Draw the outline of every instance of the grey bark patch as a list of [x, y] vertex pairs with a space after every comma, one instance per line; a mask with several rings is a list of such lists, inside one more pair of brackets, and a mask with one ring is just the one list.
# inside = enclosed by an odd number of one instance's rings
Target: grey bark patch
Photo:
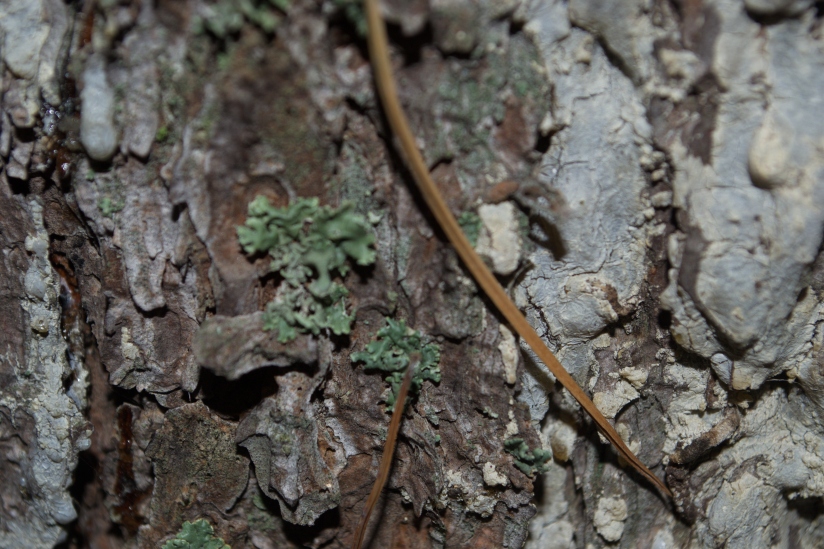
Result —
[[319, 437], [322, 436], [311, 399], [312, 393], [319, 383], [320, 373], [315, 380], [299, 372], [290, 372], [278, 377], [279, 392], [276, 396], [267, 398], [250, 413], [238, 426], [236, 437], [238, 443], [249, 451], [254, 463], [259, 486], [268, 497], [279, 501], [282, 516], [289, 522], [302, 525], [312, 525], [322, 513], [339, 505], [341, 497], [337, 479], [330, 470], [319, 450]]
[[129, 66], [128, 75], [129, 82], [126, 90], [124, 127], [121, 148], [125, 154], [129, 152], [142, 159], [146, 159], [149, 155], [156, 138], [160, 120], [159, 112], [157, 107], [160, 97], [158, 69], [156, 65], [157, 50], [162, 42], [154, 35], [159, 30], [142, 28], [129, 35], [129, 39], [125, 41], [123, 54], [126, 62]]
[[318, 359], [318, 349], [317, 338], [307, 335], [298, 335], [296, 339], [287, 343], [279, 343], [277, 331], [263, 331], [263, 312], [257, 312], [250, 315], [231, 317], [217, 315], [205, 321], [200, 327], [195, 336], [193, 347], [196, 362], [217, 374], [232, 380], [256, 369], [268, 366], [288, 367], [297, 364], [315, 364]]
[[[798, 64], [799, 52], [818, 49], [805, 32], [805, 23], [793, 20], [776, 25], [768, 35], [759, 35], [760, 27], [735, 6], [717, 6], [719, 33], [711, 68], [726, 97], [719, 105], [712, 145], [712, 163], [699, 165], [688, 158], [676, 159], [683, 166], [673, 183], [687, 244], [683, 251], [674, 253], [677, 279], [687, 293], [681, 293], [670, 284], [664, 303], [673, 313], [673, 332], [679, 344], [707, 358], [724, 352], [734, 363], [714, 362], [717, 374], [735, 389], [753, 389], [783, 370], [803, 371], [810, 359], [807, 347], [822, 307], [817, 300], [798, 299], [807, 283], [821, 242], [821, 229], [824, 225], [820, 207], [824, 194], [820, 181], [824, 156], [809, 147], [824, 135], [819, 119], [820, 106], [796, 101], [795, 89], [820, 89], [822, 71]], [[690, 240], [697, 229], [703, 240], [701, 253], [694, 253]], [[765, 56], [750, 52], [750, 44], [764, 48]]]
[[163, 424], [146, 450], [146, 454], [154, 464], [155, 481], [151, 503], [152, 517], [149, 525], [140, 528], [139, 535], [143, 540], [158, 540], [177, 531], [186, 516], [194, 510], [199, 509], [201, 513], [213, 506], [224, 512], [229, 511], [246, 488], [249, 475], [249, 459], [239, 454], [234, 441], [235, 424], [215, 416], [203, 403], [185, 404], [166, 413]]
[[116, 151], [117, 145], [117, 130], [114, 124], [115, 104], [114, 92], [108, 80], [106, 73], [106, 62], [102, 56], [92, 56], [88, 61], [86, 69], [83, 74], [84, 87], [81, 96], [83, 107], [81, 113], [80, 137], [84, 147], [91, 158], [98, 161], [108, 161]]
[[165, 187], [150, 185], [147, 167], [132, 157], [118, 170], [95, 172], [87, 162], [80, 162], [79, 170], [84, 176], [75, 179], [77, 203], [98, 240], [100, 256], [91, 257], [86, 270], [105, 282], [105, 299], [100, 286], [91, 280], [83, 291], [84, 303], [93, 318], [102, 359], [111, 376], [110, 383], [126, 388], [137, 388], [157, 393], [167, 393], [179, 387], [191, 392], [197, 387], [199, 373], [190, 345], [198, 326], [213, 303], [208, 254], [197, 238], [187, 212], [175, 217]]
[[679, 442], [674, 453], [670, 457], [670, 461], [677, 465], [684, 465], [694, 461], [711, 450], [729, 439], [734, 435], [740, 424], [740, 415], [734, 407], [726, 408], [724, 418], [708, 431], [686, 444]]
[[43, 207], [38, 197], [12, 196], [5, 173], [0, 177], [0, 212], [4, 213], [0, 241], [3, 245], [2, 273], [7, 274], [0, 297], [4, 322], [20, 323], [3, 329], [4, 348], [0, 359], [4, 365], [0, 370], [7, 383], [0, 386], [0, 420], [3, 424], [0, 434], [0, 447], [4, 450], [0, 478], [0, 486], [9, 498], [3, 509], [12, 509], [3, 518], [3, 527], [0, 531], [0, 546], [13, 548], [26, 547], [47, 549], [66, 538], [63, 526], [78, 518], [69, 490], [80, 452], [89, 448], [91, 431], [78, 404], [83, 405], [88, 388], [83, 363], [75, 363], [77, 378], [68, 383], [72, 368], [67, 358], [67, 345], [60, 332], [59, 281], [49, 261], [49, 237], [43, 221]]

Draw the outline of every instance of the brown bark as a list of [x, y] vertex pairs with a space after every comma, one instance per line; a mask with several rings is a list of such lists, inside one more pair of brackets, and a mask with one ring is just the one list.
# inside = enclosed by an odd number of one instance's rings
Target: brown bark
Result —
[[[223, 0], [85, 2], [0, 0], [2, 55], [0, 126], [0, 546], [18, 547], [157, 548], [180, 532], [183, 522], [205, 519], [231, 548], [348, 547], [376, 475], [389, 422], [386, 376], [353, 360], [391, 319], [403, 321], [440, 349], [440, 382], [426, 381], [405, 412], [390, 478], [366, 535], [367, 547], [620, 547], [813, 546], [820, 535], [821, 459], [821, 258], [821, 112], [797, 90], [824, 89], [819, 72], [790, 62], [821, 51], [821, 17], [810, 2], [588, 2], [384, 1], [400, 96], [431, 172], [454, 214], [478, 234], [478, 248], [566, 367], [638, 456], [675, 491], [674, 509], [622, 463], [572, 401], [512, 338], [435, 226], [399, 157], [373, 88], [358, 2], [345, 0], [237, 3]], [[286, 344], [264, 327], [267, 306], [286, 286], [266, 253], [245, 254], [236, 236], [251, 201], [260, 194], [280, 208], [308, 196], [334, 207], [351, 200], [374, 234], [375, 264], [332, 273], [349, 291], [350, 334], [302, 333]], [[534, 449], [553, 450], [546, 472]], [[798, 379], [804, 390], [769, 379]]]

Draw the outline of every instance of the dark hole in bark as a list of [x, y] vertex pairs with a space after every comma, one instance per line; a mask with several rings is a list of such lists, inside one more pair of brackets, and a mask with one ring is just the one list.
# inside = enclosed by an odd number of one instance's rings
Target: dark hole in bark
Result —
[[29, 194], [29, 188], [28, 181], [23, 180], [11, 177], [8, 177], [8, 182], [12, 192], [14, 194], [24, 195], [25, 196]]
[[542, 154], [546, 153], [550, 147], [551, 143], [551, 136], [548, 132], [546, 135], [540, 133], [539, 131], [536, 139], [534, 149], [538, 152]]
[[248, 373], [236, 380], [230, 381], [213, 373], [206, 369], [201, 369], [200, 390], [204, 402], [211, 410], [227, 419], [237, 420], [264, 399], [277, 393], [276, 376], [281, 375], [289, 370], [279, 367], [272, 366], [261, 368]]
[[172, 221], [177, 222], [179, 219], [181, 214], [185, 211], [187, 207], [187, 203], [180, 203], [182, 204], [177, 204], [173, 207], [171, 215]]
[[423, 49], [433, 43], [433, 32], [430, 24], [428, 21], [425, 26], [417, 34], [410, 36], [405, 36], [400, 26], [395, 24], [388, 24], [387, 27], [388, 38], [390, 43], [398, 47], [399, 50], [403, 52], [404, 58], [404, 66], [412, 65], [421, 61]]
[[314, 546], [312, 542], [317, 538], [324, 537], [324, 530], [331, 530], [338, 531], [341, 525], [341, 521], [339, 508], [334, 508], [326, 512], [319, 517], [312, 526], [300, 526], [284, 521], [284, 533], [286, 538], [297, 546], [302, 547]]
[[671, 326], [672, 322], [672, 316], [670, 311], [660, 310], [658, 314], [658, 323], [660, 327], [664, 330], [669, 330]]
[[516, 20], [510, 19], [509, 30], [509, 35], [511, 36], [516, 34], [522, 31], [527, 21], [524, 19]]

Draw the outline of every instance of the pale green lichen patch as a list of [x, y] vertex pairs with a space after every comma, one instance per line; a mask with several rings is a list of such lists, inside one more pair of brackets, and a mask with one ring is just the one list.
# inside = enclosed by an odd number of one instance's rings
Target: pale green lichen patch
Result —
[[525, 474], [531, 476], [536, 473], [545, 473], [548, 469], [547, 463], [552, 457], [552, 451], [540, 448], [536, 448], [531, 451], [522, 438], [512, 438], [504, 442], [505, 450], [513, 456], [515, 466]]
[[247, 520], [251, 529], [263, 532], [279, 532], [282, 528], [282, 520], [279, 515], [272, 511], [260, 492], [256, 491], [252, 497], [252, 505], [247, 515]]
[[183, 523], [181, 530], [175, 538], [165, 543], [162, 549], [232, 549], [229, 545], [224, 543], [223, 539], [214, 536], [214, 531], [211, 525], [205, 519], [199, 519], [192, 523], [187, 521]]
[[320, 206], [317, 198], [301, 198], [284, 208], [274, 208], [264, 196], [258, 196], [249, 206], [246, 224], [238, 228], [238, 238], [244, 250], [249, 254], [267, 253], [272, 257], [271, 270], [278, 273], [284, 281], [278, 290], [275, 300], [268, 305], [264, 319], [264, 330], [279, 330], [279, 341], [286, 342], [294, 339], [298, 331], [316, 334], [326, 328], [338, 335], [349, 333], [353, 316], [346, 313], [346, 288], [332, 280], [334, 271], [345, 276], [349, 269], [348, 260], [353, 260], [360, 265], [371, 265], [375, 260], [375, 252], [371, 247], [375, 239], [367, 221], [361, 216], [353, 212], [354, 205], [348, 201], [338, 208]]
[[205, 14], [197, 16], [194, 21], [194, 30], [197, 35], [207, 31], [221, 39], [231, 34], [237, 33], [243, 26], [247, 22], [268, 33], [274, 32], [283, 20], [283, 14], [290, 8], [290, 0], [221, 0], [209, 6]]
[[116, 213], [124, 209], [125, 205], [126, 191], [124, 185], [120, 179], [110, 172], [106, 173], [97, 173], [90, 169], [87, 174], [86, 179], [95, 183], [98, 195], [97, 206], [99, 211], [105, 217], [110, 218]]
[[361, 0], [333, 0], [333, 4], [342, 10], [347, 19], [354, 25], [359, 36], [365, 37], [367, 33], [367, 23]]
[[477, 245], [478, 236], [479, 236], [482, 225], [479, 215], [470, 211], [462, 213], [458, 218], [458, 222], [473, 247]]
[[115, 202], [113, 202], [111, 198], [107, 196], [105, 196], [99, 200], [98, 204], [98, 208], [101, 212], [104, 217], [111, 217], [113, 213], [119, 212], [123, 209], [124, 205], [122, 200]]
[[424, 344], [421, 334], [417, 331], [413, 331], [407, 328], [404, 320], [397, 322], [387, 318], [387, 326], [378, 331], [376, 340], [367, 344], [365, 351], [353, 353], [351, 357], [354, 362], [363, 361], [366, 369], [378, 369], [390, 372], [388, 380], [393, 389], [386, 401], [389, 410], [393, 409], [407, 367], [410, 359], [410, 353], [417, 352], [422, 356], [413, 378], [410, 392], [415, 395], [419, 392], [424, 380], [429, 379], [436, 383], [440, 381], [441, 375], [438, 365], [440, 354], [438, 346], [432, 343]]
[[333, 293], [322, 298], [318, 298], [306, 292], [301, 288], [286, 288], [275, 301], [269, 303], [264, 314], [264, 330], [275, 330], [279, 333], [278, 340], [282, 343], [294, 340], [297, 335], [298, 331], [318, 334], [323, 329], [327, 328], [337, 335], [349, 333], [353, 316], [346, 313], [345, 297], [349, 294], [346, 288], [338, 284], [333, 284]]

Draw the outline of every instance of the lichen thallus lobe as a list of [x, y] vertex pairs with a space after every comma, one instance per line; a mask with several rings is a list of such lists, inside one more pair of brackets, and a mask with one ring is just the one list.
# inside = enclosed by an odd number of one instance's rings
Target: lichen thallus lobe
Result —
[[[389, 61], [386, 29], [380, 13], [377, 0], [364, 0], [368, 30], [367, 35], [370, 58], [379, 95], [390, 126], [400, 143], [400, 147], [416, 183], [427, 204], [439, 225], [481, 288], [512, 327], [546, 365], [555, 377], [572, 395], [595, 422], [600, 430], [626, 461], [667, 495], [672, 497], [672, 493], [663, 482], [650, 471], [629, 449], [618, 434], [544, 343], [472, 247], [431, 178], [399, 102]], [[388, 472], [397, 430], [403, 406], [396, 406], [387, 439], [379, 475], [361, 518], [352, 548], [359, 549], [361, 544], [371, 508], [380, 492]], [[411, 375], [407, 374], [403, 385], [407, 386]]]

